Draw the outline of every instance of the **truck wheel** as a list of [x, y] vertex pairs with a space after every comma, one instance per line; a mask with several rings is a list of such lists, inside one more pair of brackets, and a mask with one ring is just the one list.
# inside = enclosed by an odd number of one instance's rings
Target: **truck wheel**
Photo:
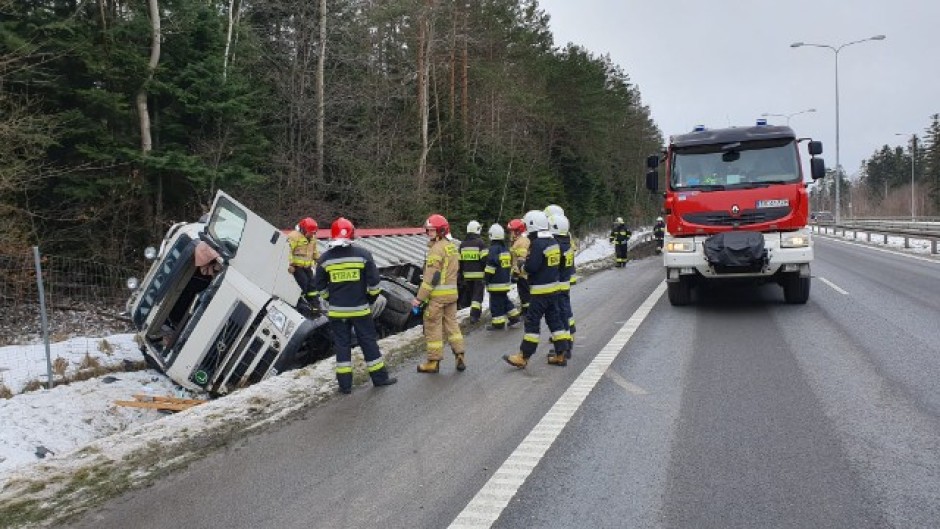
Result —
[[799, 273], [794, 273], [783, 282], [784, 297], [787, 304], [804, 304], [808, 301], [810, 290], [810, 277], [800, 277]]
[[691, 282], [686, 278], [681, 278], [676, 282], [671, 282], [667, 283], [667, 292], [670, 303], [674, 306], [681, 306], [688, 305], [691, 301]]
[[386, 306], [382, 313], [378, 316], [377, 320], [390, 328], [393, 332], [398, 332], [405, 329], [410, 316], [412, 307], [411, 302], [415, 294], [408, 288], [395, 282], [383, 279], [380, 283], [380, 287], [386, 300]]

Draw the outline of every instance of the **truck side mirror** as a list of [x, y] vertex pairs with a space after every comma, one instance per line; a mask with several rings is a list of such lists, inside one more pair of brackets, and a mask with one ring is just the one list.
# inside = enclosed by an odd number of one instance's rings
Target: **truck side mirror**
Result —
[[822, 142], [818, 141], [810, 141], [808, 145], [808, 151], [811, 156], [819, 155], [823, 153], [823, 149]]
[[654, 169], [646, 172], [646, 185], [647, 189], [651, 192], [656, 192], [658, 189], [658, 172]]
[[825, 176], [825, 166], [823, 158], [813, 158], [810, 160], [811, 170], [811, 175], [813, 180], [817, 180]]
[[647, 164], [648, 169], [656, 169], [659, 165], [659, 157], [656, 155], [651, 155], [647, 157], [646, 165]]

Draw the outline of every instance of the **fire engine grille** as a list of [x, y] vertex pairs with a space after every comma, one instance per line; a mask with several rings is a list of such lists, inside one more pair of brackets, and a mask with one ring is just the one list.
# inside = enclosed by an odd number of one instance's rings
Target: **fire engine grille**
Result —
[[237, 344], [238, 339], [242, 332], [251, 314], [249, 307], [241, 302], [237, 302], [229, 318], [210, 345], [200, 364], [190, 375], [190, 380], [196, 384], [204, 387], [211, 381], [227, 355]]
[[743, 226], [763, 223], [778, 220], [787, 216], [791, 213], [791, 208], [787, 206], [779, 207], [755, 209], [743, 210], [737, 215], [733, 215], [729, 212], [714, 211], [690, 213], [683, 215], [683, 220], [689, 223], [701, 225], [716, 226]]

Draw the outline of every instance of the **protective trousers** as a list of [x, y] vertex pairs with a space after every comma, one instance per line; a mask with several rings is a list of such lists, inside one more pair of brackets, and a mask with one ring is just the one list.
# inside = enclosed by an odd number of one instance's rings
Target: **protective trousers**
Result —
[[557, 294], [557, 300], [561, 318], [565, 324], [565, 328], [572, 334], [576, 333], [575, 322], [575, 318], [574, 318], [570, 300], [570, 291], [562, 291]]
[[521, 312], [524, 313], [529, 309], [531, 296], [529, 283], [527, 279], [528, 278], [518, 277], [516, 285], [518, 294], [520, 299], [520, 304]]
[[459, 293], [458, 304], [458, 308], [471, 307], [470, 317], [475, 321], [479, 319], [482, 311], [482, 303], [484, 295], [485, 287], [483, 280], [471, 280], [463, 279]]
[[616, 259], [616, 267], [624, 267], [627, 261], [628, 245], [627, 243], [618, 244], [615, 245]]
[[539, 343], [541, 318], [544, 317], [551, 333], [551, 337], [556, 353], [568, 353], [572, 344], [570, 334], [566, 330], [559, 311], [556, 292], [549, 294], [537, 294], [531, 296], [529, 309], [525, 314], [524, 334], [520, 349], [523, 357], [527, 359], [535, 353]]
[[444, 343], [445, 337], [455, 355], [465, 353], [463, 337], [456, 318], [457, 304], [456, 300], [452, 298], [448, 301], [443, 301], [439, 298], [432, 297], [424, 313], [424, 331], [427, 349], [427, 359], [440, 361], [443, 357]]
[[345, 318], [330, 318], [330, 326], [333, 337], [333, 347], [336, 357], [336, 376], [340, 388], [348, 390], [352, 388], [353, 376], [353, 368], [351, 356], [352, 338], [353, 328], [366, 363], [367, 370], [374, 384], [378, 385], [387, 380], [389, 376], [377, 343], [377, 335], [372, 316]]
[[314, 273], [312, 269], [308, 267], [294, 267], [293, 276], [302, 290], [301, 295], [305, 297], [308, 292], [314, 291]]
[[492, 326], [496, 328], [503, 328], [508, 323], [518, 322], [519, 311], [508, 297], [508, 292], [490, 292], [490, 300], [491, 322]]

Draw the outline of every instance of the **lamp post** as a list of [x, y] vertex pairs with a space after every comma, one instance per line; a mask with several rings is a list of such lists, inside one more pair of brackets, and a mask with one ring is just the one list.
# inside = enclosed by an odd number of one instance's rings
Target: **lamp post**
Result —
[[811, 113], [816, 112], [816, 108], [812, 108], [789, 114], [763, 113], [760, 115], [763, 117], [782, 117], [786, 118], [787, 127], [789, 126], [791, 118], [798, 115], [806, 113]]
[[839, 119], [839, 95], [838, 56], [839, 52], [846, 47], [868, 41], [878, 41], [886, 39], [885, 35], [876, 35], [871, 37], [834, 46], [833, 45], [812, 43], [795, 42], [789, 46], [796, 48], [806, 46], [824, 48], [828, 49], [834, 52], [835, 60], [835, 97], [836, 141], [836, 183], [835, 187], [836, 193], [835, 218], [836, 223], [839, 223], [841, 218], [840, 191], [842, 169], [840, 162], [840, 142]]
[[912, 159], [911, 170], [911, 212], [912, 222], [916, 221], [915, 212], [915, 171], [916, 149], [916, 134], [912, 133], [895, 133], [895, 135], [902, 136], [911, 136], [911, 155]]

